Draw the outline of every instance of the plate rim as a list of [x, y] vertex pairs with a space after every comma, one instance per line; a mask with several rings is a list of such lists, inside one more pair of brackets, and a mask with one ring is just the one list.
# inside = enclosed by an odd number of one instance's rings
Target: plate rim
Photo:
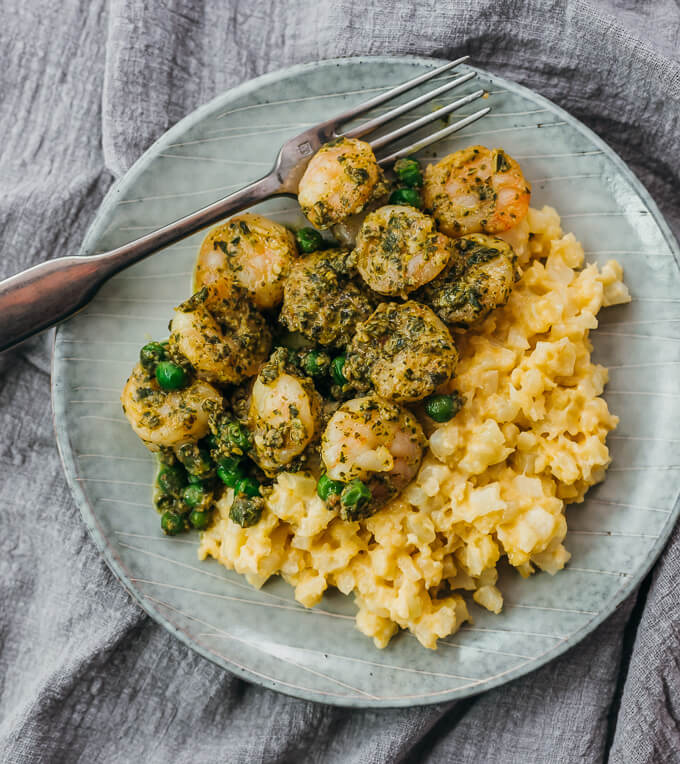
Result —
[[[435, 704], [477, 695], [535, 671], [568, 651], [596, 629], [619, 608], [650, 572], [668, 542], [680, 513], [680, 494], [676, 499], [666, 525], [650, 549], [644, 561], [629, 578], [624, 578], [621, 586], [602, 610], [566, 639], [544, 653], [472, 687], [398, 698], [376, 699], [361, 697], [325, 697], [321, 691], [288, 686], [284, 681], [267, 676], [215, 653], [194, 640], [191, 635], [163, 614], [134, 587], [124, 564], [102, 529], [86, 494], [76, 476], [78, 472], [67, 426], [65, 388], [57, 373], [57, 347], [61, 329], [59, 325], [53, 335], [51, 363], [51, 389], [52, 415], [58, 451], [68, 486], [90, 535], [109, 568], [123, 587], [144, 612], [189, 648], [208, 660], [244, 680], [299, 699], [335, 706], [355, 708], [392, 708]], [[362, 56], [323, 59], [287, 67], [258, 76], [225, 91], [190, 112], [156, 139], [120, 178], [116, 179], [106, 194], [88, 228], [78, 252], [82, 257], [92, 253], [92, 243], [101, 233], [102, 220], [117, 203], [117, 198], [155, 158], [160, 147], [198, 122], [220, 104], [226, 104], [263, 86], [320, 67], [382, 62], [431, 67], [448, 62], [447, 58], [404, 55]], [[615, 165], [647, 207], [671, 251], [676, 268], [680, 271], [680, 246], [654, 200], [642, 182], [616, 152], [588, 126], [546, 97], [525, 86], [475, 66], [467, 66], [483, 75], [489, 75], [509, 90], [545, 105], [602, 150]]]

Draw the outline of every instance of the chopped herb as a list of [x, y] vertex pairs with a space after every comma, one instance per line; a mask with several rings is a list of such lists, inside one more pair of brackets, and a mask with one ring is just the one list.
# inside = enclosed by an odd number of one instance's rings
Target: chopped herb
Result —
[[499, 150], [496, 154], [495, 159], [495, 172], [499, 173], [502, 172], [508, 172], [511, 168], [510, 162], [504, 152]]

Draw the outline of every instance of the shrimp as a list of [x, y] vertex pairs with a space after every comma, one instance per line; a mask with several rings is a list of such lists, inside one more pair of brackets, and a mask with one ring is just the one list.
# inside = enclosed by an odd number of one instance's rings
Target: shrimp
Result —
[[357, 273], [350, 253], [345, 250], [326, 250], [311, 254], [295, 263], [285, 283], [283, 305], [279, 319], [291, 331], [297, 331], [316, 343], [323, 345], [345, 346], [354, 333], [357, 324], [369, 316], [375, 305], [375, 300], [369, 291], [350, 279]]
[[262, 369], [253, 383], [248, 410], [248, 425], [253, 434], [253, 449], [251, 456], [267, 475], [273, 476], [301, 456], [317, 434], [321, 415], [321, 399], [310, 379], [299, 375], [296, 369], [288, 364], [286, 348], [277, 348]]
[[191, 363], [200, 379], [220, 384], [237, 384], [256, 373], [260, 365], [266, 358], [271, 345], [271, 333], [264, 318], [250, 303], [243, 290], [223, 279], [208, 286], [204, 287], [175, 309], [175, 314], [170, 325], [169, 351], [178, 353]]
[[400, 403], [421, 400], [453, 376], [458, 357], [451, 335], [448, 329], [429, 307], [413, 301], [402, 303], [382, 303], [367, 320], [360, 324], [347, 349], [343, 372], [348, 381], [358, 389], [365, 389], [372, 385], [381, 397]]
[[365, 282], [375, 291], [384, 295], [403, 297], [436, 277], [446, 265], [452, 253], [452, 242], [445, 235], [438, 233], [433, 219], [410, 206], [386, 205], [367, 216], [357, 237], [355, 253], [359, 272]]
[[345, 483], [358, 478], [368, 485], [372, 496], [370, 505], [372, 512], [400, 493], [413, 479], [420, 465], [426, 440], [419, 423], [409, 411], [376, 395], [371, 395], [346, 401], [331, 417], [322, 436], [321, 455], [328, 475], [331, 479]]
[[208, 413], [204, 405], [208, 400], [221, 404], [222, 398], [220, 394], [212, 385], [197, 379], [182, 389], [165, 392], [154, 377], [139, 362], [134, 368], [121, 394], [121, 401], [124, 413], [133, 429], [151, 451], [157, 451], [163, 446], [173, 446], [188, 442], [196, 442], [207, 434], [209, 429]]
[[248, 213], [240, 215], [211, 230], [202, 243], [194, 271], [194, 292], [222, 278], [228, 278], [244, 288], [257, 308], [263, 310], [274, 308], [282, 302], [284, 281], [297, 255], [297, 249], [294, 234], [283, 226], [262, 216]]
[[423, 192], [425, 207], [432, 212], [442, 232], [455, 237], [478, 232], [493, 234], [505, 231], [513, 227], [526, 217], [529, 207], [531, 187], [524, 177], [518, 163], [501, 149], [490, 150], [483, 146], [477, 145], [450, 154], [437, 163], [426, 168]]
[[367, 215], [379, 208], [382, 204], [378, 201], [374, 200], [366, 205], [360, 213], [355, 214], [332, 226], [331, 231], [335, 239], [339, 242], [340, 246], [352, 249], [356, 246], [356, 240], [359, 232]]
[[382, 172], [369, 144], [354, 138], [340, 137], [322, 146], [309, 162], [298, 186], [298, 201], [304, 214], [316, 228], [325, 229], [360, 211], [372, 199], [385, 194], [387, 189]]
[[485, 317], [494, 309], [505, 304], [519, 275], [516, 266], [516, 256], [511, 246], [500, 238], [479, 234], [472, 234], [455, 240], [455, 254], [449, 265], [438, 277], [418, 291], [415, 296], [419, 301], [429, 305], [444, 322], [451, 325], [468, 326]]

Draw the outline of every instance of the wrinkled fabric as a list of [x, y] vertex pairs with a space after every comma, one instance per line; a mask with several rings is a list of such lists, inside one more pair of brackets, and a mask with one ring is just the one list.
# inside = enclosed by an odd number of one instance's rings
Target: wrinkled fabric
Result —
[[[4, 762], [498, 762], [680, 762], [680, 534], [675, 534], [642, 588], [590, 636], [559, 659], [514, 682], [465, 701], [395, 710], [347, 710], [301, 701], [248, 684], [191, 652], [145, 615], [109, 572], [83, 525], [63, 477], [52, 427], [49, 380], [51, 337], [48, 333], [0, 357], [0, 636], [0, 759]], [[671, 0], [572, 2], [504, 0], [377, 0], [370, 4], [356, 0], [60, 0], [2, 0], [0, 91], [0, 278], [51, 257], [75, 253], [107, 189], [162, 132], [201, 103], [250, 78], [287, 65], [336, 56], [401, 53], [450, 57], [470, 52], [474, 63], [535, 89], [583, 120], [620, 153], [649, 189], [677, 235], [680, 231], [680, 8]]]

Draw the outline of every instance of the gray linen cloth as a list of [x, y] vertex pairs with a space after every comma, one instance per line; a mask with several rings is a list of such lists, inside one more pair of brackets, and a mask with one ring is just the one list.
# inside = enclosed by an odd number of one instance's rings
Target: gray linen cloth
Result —
[[[0, 759], [4, 762], [511, 762], [680, 762], [680, 534], [676, 534], [641, 590], [588, 638], [552, 664], [506, 686], [462, 702], [384, 711], [338, 709], [293, 699], [245, 683], [189, 651], [144, 614], [112, 576], [88, 536], [63, 479], [52, 428], [49, 385], [49, 334], [0, 357], [0, 644]], [[352, 54], [408, 53], [452, 57], [468, 52], [479, 65], [537, 89], [590, 125], [625, 158], [650, 190], [677, 234], [680, 230], [680, 9], [672, 0], [603, 0], [599, 3], [516, 0], [376, 0], [371, 4], [350, 0], [59, 0], [3, 0], [0, 29], [0, 237], [2, 278], [51, 256], [74, 254], [106, 190], [156, 137], [199, 104], [251, 77], [289, 64]]]

